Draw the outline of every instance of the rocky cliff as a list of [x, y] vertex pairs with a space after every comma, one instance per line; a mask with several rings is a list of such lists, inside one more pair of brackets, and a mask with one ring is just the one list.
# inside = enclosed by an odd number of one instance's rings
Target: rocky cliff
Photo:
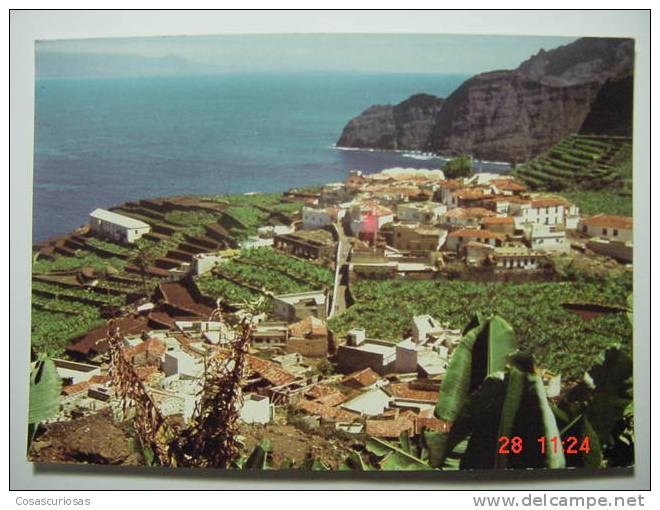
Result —
[[[466, 154], [482, 159], [516, 162], [527, 160], [551, 146], [567, 135], [580, 131], [593, 108], [607, 109], [608, 95], [600, 92], [605, 86], [632, 100], [632, 78], [634, 55], [634, 42], [627, 39], [584, 38], [550, 51], [541, 50], [514, 70], [497, 71], [480, 74], [466, 81], [445, 100], [425, 94], [416, 95], [395, 106], [383, 105], [373, 106], [349, 122], [337, 143], [341, 147], [430, 150], [448, 155]], [[601, 121], [587, 123], [590, 130], [599, 129]], [[614, 122], [628, 122], [626, 115], [619, 115]], [[620, 91], [630, 85], [630, 94]]]
[[420, 150], [425, 148], [430, 135], [435, 123], [435, 118], [445, 101], [429, 94], [417, 94], [396, 105], [375, 105], [370, 107], [359, 116], [351, 120], [344, 129], [337, 145], [344, 147], [374, 148], [391, 150], [404, 149]]

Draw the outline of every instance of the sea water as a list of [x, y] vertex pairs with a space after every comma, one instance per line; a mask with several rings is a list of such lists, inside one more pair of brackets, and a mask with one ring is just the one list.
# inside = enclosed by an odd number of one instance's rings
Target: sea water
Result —
[[257, 191], [283, 191], [289, 188], [343, 180], [351, 168], [370, 173], [393, 167], [439, 168], [443, 160], [409, 152], [349, 151], [332, 148], [347, 121], [373, 104], [397, 103], [420, 91], [446, 98], [466, 76], [438, 75], [331, 73], [282, 74], [262, 73], [202, 76], [94, 79], [52, 79], [36, 81], [33, 238], [35, 242], [64, 233], [86, 222], [90, 210], [143, 198], [189, 194], [230, 194]]

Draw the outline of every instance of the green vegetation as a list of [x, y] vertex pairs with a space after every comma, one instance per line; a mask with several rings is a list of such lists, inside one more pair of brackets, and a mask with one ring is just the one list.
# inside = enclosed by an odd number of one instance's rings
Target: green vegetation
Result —
[[200, 210], [201, 211], [175, 211], [167, 213], [164, 217], [165, 221], [174, 225], [185, 227], [189, 227], [197, 225], [203, 225], [216, 222], [218, 220], [219, 216], [209, 212]]
[[264, 292], [270, 292], [274, 294], [283, 294], [313, 290], [307, 282], [297, 280], [279, 271], [269, 269], [262, 267], [256, 268], [252, 265], [243, 263], [236, 261], [230, 261], [222, 264], [214, 270], [215, 274], [222, 277], [226, 277], [255, 288], [260, 289]]
[[245, 238], [250, 235], [256, 235], [258, 227], [263, 225], [268, 217], [268, 213], [254, 207], [253, 206], [232, 206], [226, 209], [221, 222], [231, 233], [235, 237], [240, 240]]
[[212, 274], [207, 274], [200, 277], [196, 280], [197, 287], [201, 293], [214, 299], [220, 299], [228, 303], [234, 303], [251, 302], [261, 297], [261, 294], [257, 292], [228, 280], [216, 276]]
[[91, 237], [86, 239], [86, 244], [91, 247], [107, 252], [112, 253], [118, 256], [126, 256], [131, 253], [131, 249], [125, 246], [103, 240], [98, 238]]
[[521, 348], [533, 353], [540, 365], [561, 374], [568, 379], [578, 379], [604, 349], [619, 342], [625, 349], [630, 350], [632, 330], [625, 313], [605, 315], [586, 322], [560, 305], [565, 302], [591, 302], [625, 307], [632, 285], [631, 273], [625, 273], [615, 278], [595, 280], [587, 279], [560, 282], [532, 283], [445, 281], [359, 281], [351, 287], [356, 303], [343, 314], [330, 320], [330, 327], [335, 334], [343, 335], [352, 327], [365, 327], [370, 337], [394, 340], [402, 338], [410, 328], [413, 315], [428, 313], [457, 329], [466, 324], [472, 314], [478, 311], [486, 314], [497, 313], [511, 323], [515, 330]]
[[518, 166], [514, 173], [532, 189], [553, 191], [572, 190], [595, 190], [606, 189], [629, 196], [632, 188], [632, 149], [630, 141], [620, 138], [615, 138], [572, 135], [526, 163]]
[[282, 202], [283, 193], [264, 193], [260, 194], [215, 196], [209, 198], [227, 205], [220, 222], [239, 241], [256, 234], [258, 227], [265, 225], [279, 225], [283, 222], [290, 223], [301, 208], [303, 204], [298, 202]]
[[75, 257], [69, 257], [62, 255], [56, 255], [53, 260], [49, 260], [41, 258], [34, 261], [32, 267], [33, 273], [45, 273], [53, 271], [65, 271], [78, 269], [87, 266], [92, 267], [97, 270], [104, 270], [109, 265], [120, 271], [127, 264], [125, 260], [113, 257], [111, 258], [104, 258], [86, 251], [78, 250]]
[[468, 177], [472, 176], [473, 172], [472, 162], [470, 158], [462, 156], [451, 159], [447, 162], [443, 168], [443, 172], [447, 178], [452, 179], [463, 177]]
[[280, 253], [270, 248], [256, 248], [242, 251], [238, 260], [240, 262], [250, 263], [260, 267], [277, 271], [298, 280], [303, 280], [316, 288], [329, 287], [333, 285], [333, 275], [331, 270], [325, 267], [312, 262], [300, 259]]
[[582, 215], [608, 214], [626, 216], [633, 216], [633, 203], [630, 196], [626, 196], [603, 190], [604, 191], [566, 191], [559, 193], [560, 195], [578, 206]]
[[59, 412], [60, 404], [60, 394], [62, 387], [62, 382], [58, 374], [56, 366], [52, 360], [42, 355], [35, 364], [30, 375], [29, 398], [28, 429], [28, 451], [36, 433], [39, 424], [53, 417]]
[[[32, 307], [31, 343], [33, 348], [38, 352], [47, 354], [52, 357], [61, 355], [66, 345], [73, 339], [96, 327], [103, 325], [105, 321], [101, 318], [97, 309], [93, 307], [82, 309], [75, 315], [53, 312]], [[57, 305], [53, 304], [54, 307], [65, 306], [63, 301], [57, 301]]]
[[122, 306], [125, 302], [125, 296], [112, 294], [103, 293], [102, 290], [98, 292], [88, 288], [69, 286], [64, 286], [38, 281], [32, 281], [32, 289], [34, 290], [46, 292], [54, 296], [56, 299], [60, 297], [75, 299], [77, 298], [93, 300], [94, 301], [116, 306]]
[[264, 295], [309, 291], [331, 287], [333, 278], [332, 272], [328, 268], [276, 252], [270, 248], [244, 249], [237, 258], [219, 265], [211, 274], [204, 275], [196, 279], [196, 283], [201, 293], [215, 299], [219, 298], [229, 303], [251, 302]]

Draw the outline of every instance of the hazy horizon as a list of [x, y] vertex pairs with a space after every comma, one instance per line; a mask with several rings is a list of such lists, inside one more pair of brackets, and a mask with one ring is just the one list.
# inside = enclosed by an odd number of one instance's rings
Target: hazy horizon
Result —
[[445, 74], [468, 75], [500, 69], [513, 69], [541, 49], [549, 50], [571, 42], [576, 38], [559, 37], [513, 36], [376, 34], [308, 34], [286, 35], [258, 35], [179, 36], [41, 41], [36, 44], [36, 78], [71, 77], [96, 77], [209, 74], [232, 72], [340, 72]]

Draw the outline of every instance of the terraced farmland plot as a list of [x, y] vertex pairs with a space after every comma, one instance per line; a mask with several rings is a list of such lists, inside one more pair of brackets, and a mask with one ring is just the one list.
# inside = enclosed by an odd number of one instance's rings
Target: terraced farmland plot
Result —
[[238, 261], [253, 264], [259, 267], [273, 270], [298, 280], [305, 281], [316, 288], [330, 287], [333, 283], [333, 274], [331, 270], [326, 267], [290, 256], [282, 254], [270, 248], [258, 248], [241, 251]]
[[629, 140], [622, 138], [614, 138], [573, 135], [566, 138], [559, 143], [530, 161], [518, 167], [514, 174], [533, 189], [544, 190], [587, 189], [591, 190], [609, 188], [624, 191], [628, 188], [631, 174], [631, 145]]
[[220, 299], [226, 303], [235, 304], [246, 302], [252, 302], [262, 297], [262, 294], [223, 278], [211, 274], [207, 274], [198, 278], [196, 284], [200, 293], [216, 300]]
[[246, 264], [236, 261], [230, 261], [219, 266], [214, 272], [217, 275], [244, 284], [249, 287], [274, 294], [282, 294], [314, 290], [314, 286], [306, 281], [302, 281], [286, 275], [281, 272], [263, 267], [258, 268], [250, 264]]
[[121, 306], [125, 304], [125, 295], [115, 295], [104, 293], [101, 288], [99, 291], [92, 290], [88, 288], [63, 286], [41, 282], [32, 281], [32, 291], [43, 296], [51, 296], [56, 299], [61, 298], [68, 300], [94, 303], [111, 305], [116, 306]]
[[[84, 334], [88, 331], [105, 323], [95, 307], [83, 308], [77, 307], [74, 314], [41, 309], [33, 305], [31, 316], [31, 343], [33, 348], [39, 352], [46, 353], [50, 356], [58, 356], [62, 354], [65, 346], [73, 339]], [[72, 305], [69, 310], [73, 309], [77, 304], [65, 302], [58, 302], [56, 306], [66, 307]]]

